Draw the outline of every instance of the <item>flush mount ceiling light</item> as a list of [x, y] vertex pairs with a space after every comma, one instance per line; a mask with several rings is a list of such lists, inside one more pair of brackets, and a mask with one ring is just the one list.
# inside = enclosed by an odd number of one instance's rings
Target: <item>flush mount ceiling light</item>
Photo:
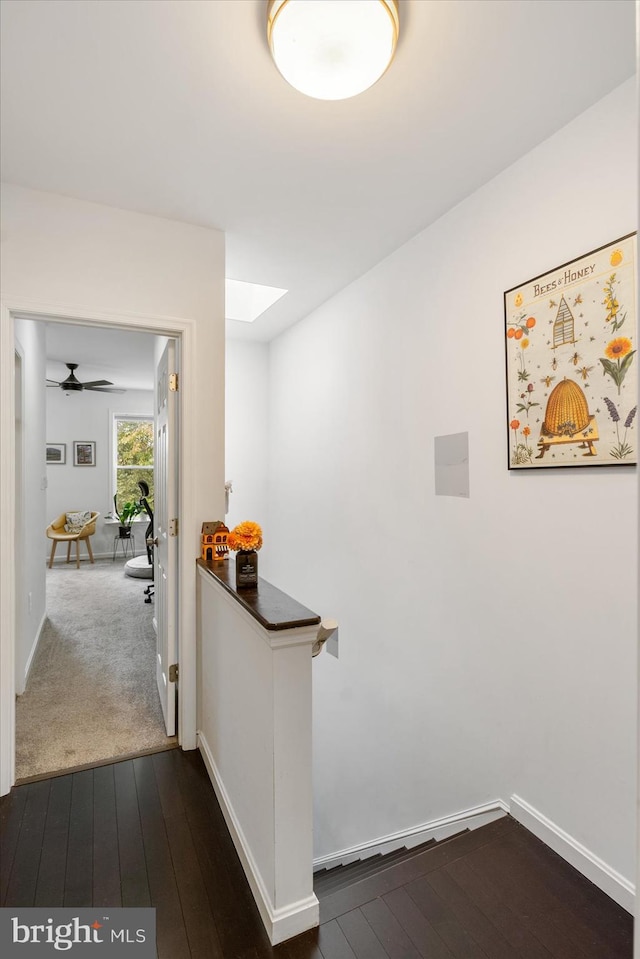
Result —
[[267, 36], [272, 55], [279, 71], [291, 85], [306, 95], [319, 99], [336, 100], [351, 98], [369, 88], [383, 75], [392, 60], [398, 39], [399, 21], [397, 0], [269, 0], [267, 10]]

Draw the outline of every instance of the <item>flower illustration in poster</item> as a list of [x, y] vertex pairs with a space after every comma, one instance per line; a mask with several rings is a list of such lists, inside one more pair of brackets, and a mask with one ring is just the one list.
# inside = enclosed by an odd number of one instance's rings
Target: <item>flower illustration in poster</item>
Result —
[[606, 356], [600, 358], [603, 368], [604, 374], [610, 376], [616, 385], [618, 390], [618, 395], [620, 395], [621, 387], [636, 351], [632, 349], [632, 343], [627, 337], [619, 337], [609, 343], [605, 350]]
[[508, 464], [510, 469], [636, 464], [635, 426], [637, 378], [636, 339], [636, 234], [631, 234], [510, 289], [504, 295], [506, 341]]
[[610, 417], [616, 428], [616, 435], [617, 441], [610, 451], [612, 457], [618, 460], [625, 459], [633, 454], [633, 449], [627, 442], [627, 432], [631, 427], [637, 411], [637, 405], [632, 408], [626, 417], [623, 424], [624, 432], [621, 439], [620, 432], [620, 425], [621, 417], [614, 403], [609, 398], [605, 397], [604, 402], [608, 410]]

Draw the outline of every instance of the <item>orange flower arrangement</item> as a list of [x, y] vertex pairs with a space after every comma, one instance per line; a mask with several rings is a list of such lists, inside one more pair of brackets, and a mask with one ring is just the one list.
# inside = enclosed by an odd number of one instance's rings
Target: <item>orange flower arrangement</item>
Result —
[[230, 549], [236, 551], [245, 551], [258, 550], [263, 546], [262, 530], [259, 524], [251, 521], [244, 521], [239, 524], [229, 533], [227, 542]]

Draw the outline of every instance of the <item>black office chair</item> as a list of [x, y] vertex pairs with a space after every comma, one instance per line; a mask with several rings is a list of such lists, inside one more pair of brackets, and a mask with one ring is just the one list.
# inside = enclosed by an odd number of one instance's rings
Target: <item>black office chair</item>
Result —
[[[154, 516], [153, 512], [147, 498], [150, 492], [148, 484], [144, 481], [139, 481], [138, 484], [141, 494], [140, 503], [147, 514], [149, 521], [145, 534], [145, 539], [147, 554], [149, 565], [153, 565]], [[144, 588], [145, 598], [145, 603], [151, 603], [154, 595], [154, 584], [153, 582]]]

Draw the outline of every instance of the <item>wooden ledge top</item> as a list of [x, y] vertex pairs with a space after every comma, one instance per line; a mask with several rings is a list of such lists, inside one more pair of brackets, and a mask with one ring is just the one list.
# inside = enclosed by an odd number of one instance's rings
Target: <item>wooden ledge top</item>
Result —
[[321, 617], [293, 599], [288, 595], [259, 576], [257, 588], [237, 590], [235, 584], [235, 561], [227, 560], [223, 562], [208, 563], [199, 558], [196, 565], [214, 578], [268, 631], [279, 631], [320, 624]]

